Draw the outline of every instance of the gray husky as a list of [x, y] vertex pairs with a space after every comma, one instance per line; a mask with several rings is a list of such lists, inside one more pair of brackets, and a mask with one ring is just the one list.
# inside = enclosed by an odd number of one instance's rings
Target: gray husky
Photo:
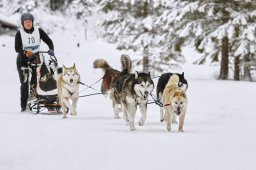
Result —
[[134, 125], [134, 121], [137, 108], [138, 104], [139, 105], [142, 116], [140, 119], [139, 124], [141, 126], [143, 126], [145, 122], [147, 114], [147, 106], [148, 98], [149, 94], [153, 91], [154, 85], [150, 75], [150, 73], [141, 73], [135, 72], [135, 74], [131, 74], [131, 62], [130, 58], [126, 55], [122, 55], [121, 58], [122, 71], [121, 72], [116, 78], [112, 85], [112, 86], [114, 90], [112, 95], [113, 104], [113, 108], [116, 115], [118, 105], [122, 105], [121, 106], [123, 113], [124, 118], [126, 122], [130, 127], [130, 131], [136, 130]]

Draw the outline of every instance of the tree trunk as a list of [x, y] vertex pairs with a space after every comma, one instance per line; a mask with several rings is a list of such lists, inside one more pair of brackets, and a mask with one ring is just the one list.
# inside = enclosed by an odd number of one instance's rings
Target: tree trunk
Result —
[[60, 8], [65, 4], [65, 0], [50, 0], [50, 9], [54, 11], [55, 11]]
[[148, 73], [149, 71], [149, 55], [148, 46], [146, 46], [145, 48], [144, 46], [143, 57], [143, 71], [144, 73]]
[[244, 74], [243, 79], [247, 81], [252, 81], [252, 79], [250, 69], [250, 58], [249, 54], [248, 54], [243, 57], [244, 67], [243, 65], [244, 69]]
[[234, 66], [234, 80], [238, 80], [239, 82], [240, 78], [240, 56], [236, 56], [238, 57], [235, 57]]
[[[144, 46], [143, 53], [143, 71], [144, 73], [148, 73], [149, 71], [149, 45], [142, 45]], [[146, 18], [148, 15], [149, 5], [147, 1], [144, 1], [143, 17]], [[145, 32], [147, 32], [146, 29]]]
[[220, 72], [219, 79], [223, 80], [227, 80], [228, 78], [229, 61], [228, 43], [228, 37], [224, 37], [222, 40], [222, 44], [221, 51], [222, 52], [221, 63]]

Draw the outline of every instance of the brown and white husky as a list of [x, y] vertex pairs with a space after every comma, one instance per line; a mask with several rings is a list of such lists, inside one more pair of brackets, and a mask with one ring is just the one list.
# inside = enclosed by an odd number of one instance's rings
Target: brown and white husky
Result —
[[171, 131], [171, 126], [172, 122], [176, 122], [176, 116], [179, 116], [179, 132], [183, 132], [184, 131], [183, 129], [184, 123], [187, 107], [187, 97], [184, 90], [178, 86], [179, 82], [180, 82], [179, 77], [177, 74], [173, 74], [170, 78], [167, 84], [164, 89], [162, 99], [165, 113], [164, 118], [167, 123], [167, 127], [166, 127], [168, 131]]
[[[58, 74], [57, 82], [57, 86], [58, 90], [59, 101], [62, 107], [63, 114], [63, 118], [67, 118], [67, 113], [66, 106], [70, 112], [71, 110], [71, 115], [77, 115], [77, 104], [79, 96], [79, 91], [80, 75], [77, 70], [75, 64], [73, 66], [68, 68], [64, 66], [61, 74]], [[72, 101], [72, 105], [70, 104], [70, 100]]]

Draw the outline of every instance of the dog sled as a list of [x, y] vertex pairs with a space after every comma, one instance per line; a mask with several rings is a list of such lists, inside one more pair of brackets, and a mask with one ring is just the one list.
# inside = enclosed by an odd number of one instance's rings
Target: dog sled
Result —
[[[61, 113], [61, 106], [59, 103], [58, 95], [57, 82], [58, 62], [56, 57], [54, 56], [50, 56], [46, 53], [48, 52], [41, 51], [40, 53], [39, 51], [39, 57], [36, 59], [31, 63], [29, 63], [27, 74], [28, 74], [28, 86], [29, 84], [28, 100], [27, 104], [30, 111], [37, 114], [43, 111], [54, 113]], [[36, 84], [32, 84], [31, 80], [32, 76], [32, 70], [35, 69], [36, 71]]]

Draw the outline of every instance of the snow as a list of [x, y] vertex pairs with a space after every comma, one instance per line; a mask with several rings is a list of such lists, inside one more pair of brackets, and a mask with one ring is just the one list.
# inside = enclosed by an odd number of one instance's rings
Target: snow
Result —
[[0, 13], [0, 21], [3, 21], [10, 24], [14, 26], [17, 26], [17, 21], [16, 23], [17, 19], [17, 15], [13, 15], [8, 17]]
[[[0, 169], [7, 170], [54, 170], [58, 169], [67, 170], [75, 169], [102, 170], [123, 170], [140, 169], [151, 170], [160, 169], [199, 170], [203, 169], [212, 170], [220, 169], [247, 170], [256, 169], [256, 140], [255, 131], [256, 127], [255, 100], [255, 94], [256, 88], [255, 83], [245, 82], [215, 80], [219, 68], [210, 65], [198, 66], [190, 64], [201, 56], [188, 47], [183, 52], [187, 62], [181, 70], [172, 70], [179, 72], [184, 72], [189, 84], [187, 93], [189, 102], [187, 115], [185, 122], [184, 133], [177, 133], [177, 125], [174, 125], [171, 133], [167, 132], [165, 125], [159, 121], [159, 107], [153, 104], [148, 106], [148, 116], [144, 127], [136, 125], [137, 131], [130, 132], [123, 119], [115, 120], [111, 105], [111, 101], [102, 95], [97, 95], [79, 99], [77, 118], [69, 115], [67, 119], [62, 119], [60, 115], [20, 113], [19, 102], [19, 81], [16, 69], [16, 54], [14, 50], [14, 36], [0, 35], [0, 49], [2, 53], [1, 78], [0, 90], [1, 96], [0, 101], [1, 105], [0, 110]], [[50, 35], [54, 42], [56, 55], [59, 61], [59, 65], [71, 66], [75, 62], [84, 83], [91, 84], [100, 79], [103, 71], [93, 69], [92, 64], [95, 59], [100, 58], [106, 59], [112, 67], [119, 69], [121, 52], [117, 51], [114, 46], [109, 44], [97, 38], [92, 29], [88, 31], [88, 39], [84, 42], [84, 28], [75, 26], [75, 31], [71, 30], [71, 23], [68, 31], [60, 30]], [[92, 90], [85, 90], [80, 95], [96, 93]], [[100, 82], [93, 87], [100, 89]], [[141, 114], [136, 113], [136, 122]], [[40, 48], [48, 50], [45, 44]], [[86, 88], [81, 85], [80, 90]], [[81, 47], [76, 47], [79, 42]], [[157, 79], [154, 79], [156, 85]]]

